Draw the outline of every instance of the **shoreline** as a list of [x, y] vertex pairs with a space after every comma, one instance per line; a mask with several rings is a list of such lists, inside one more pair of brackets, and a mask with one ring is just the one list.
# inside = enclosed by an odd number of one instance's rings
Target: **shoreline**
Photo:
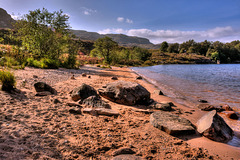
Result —
[[[93, 66], [85, 65], [78, 70], [64, 69], [38, 69], [25, 67], [25, 70], [14, 70], [17, 82], [17, 87], [22, 93], [10, 94], [0, 91], [0, 95], [2, 99], [0, 110], [1, 129], [0, 134], [0, 156], [4, 159], [42, 159], [46, 158], [55, 159], [112, 159], [114, 152], [122, 147], [130, 147], [135, 153], [135, 155], [146, 159], [192, 159], [197, 156], [200, 159], [238, 159], [240, 156], [239, 148], [212, 141], [198, 135], [182, 137], [173, 137], [158, 129], [153, 127], [149, 122], [150, 113], [141, 112], [141, 106], [128, 106], [114, 103], [103, 98], [114, 110], [120, 113], [120, 117], [95, 116], [87, 114], [82, 114], [76, 115], [69, 112], [72, 107], [66, 105], [73, 102], [69, 96], [69, 92], [84, 82], [97, 90], [109, 82], [114, 82], [111, 77], [116, 76], [120, 80], [136, 82], [146, 88], [151, 94], [151, 98], [158, 102], [167, 101], [171, 101], [176, 105], [178, 110], [182, 112], [181, 116], [187, 118], [194, 124], [200, 117], [206, 113], [198, 110], [192, 111], [192, 109], [177, 103], [170, 97], [153, 94], [155, 86], [143, 80], [136, 80], [137, 74], [129, 68], [112, 67], [112, 69], [104, 69]], [[58, 91], [58, 95], [51, 95], [43, 97], [39, 97], [35, 96], [36, 92], [33, 87], [33, 84], [39, 81], [43, 81], [49, 84]], [[92, 77], [82, 77], [83, 72]], [[54, 103], [55, 99], [59, 99], [60, 103]], [[71, 79], [71, 75], [75, 75], [75, 79]]]
[[[186, 142], [192, 146], [195, 147], [201, 147], [205, 148], [211, 152], [209, 153], [217, 154], [215, 155], [220, 155], [224, 157], [224, 159], [227, 158], [226, 155], [230, 155], [232, 149], [234, 150], [233, 153], [235, 152], [236, 155], [238, 155], [234, 158], [239, 158], [240, 156], [240, 147], [233, 146], [226, 143], [221, 143], [210, 140], [204, 137], [202, 137], [198, 134], [197, 136], [184, 136], [180, 137], [183, 139], [187, 139]], [[166, 96], [168, 100], [172, 101], [176, 105], [181, 108], [186, 109], [195, 109], [195, 112], [197, 115], [195, 119], [190, 116], [182, 116], [188, 119], [195, 125], [199, 118], [200, 119], [204, 114], [208, 113], [207, 112], [199, 110], [196, 106], [190, 107], [187, 105], [192, 103], [193, 102], [188, 103], [186, 98], [183, 102], [182, 100], [183, 104], [177, 99], [173, 97], [169, 97], [166, 95], [159, 96], [161, 100], [163, 98], [165, 102], [165, 98], [162, 97], [165, 96]], [[142, 76], [146, 82], [153, 86], [153, 88], [158, 89], [160, 89], [156, 84], [152, 83], [151, 82], [145, 75], [140, 74], [136, 71], [132, 70], [134, 69], [128, 68], [138, 76]], [[239, 138], [237, 139], [240, 139], [240, 133], [236, 132], [235, 131], [235, 136]]]

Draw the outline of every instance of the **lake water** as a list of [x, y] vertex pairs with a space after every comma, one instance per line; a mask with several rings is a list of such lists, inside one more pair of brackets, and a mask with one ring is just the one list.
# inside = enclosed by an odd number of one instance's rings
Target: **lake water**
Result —
[[[132, 69], [162, 90], [165, 95], [175, 98], [177, 102], [193, 108], [198, 104], [198, 100], [201, 99], [207, 100], [210, 104], [215, 105], [220, 105], [227, 104], [239, 112], [240, 110], [240, 64], [205, 64], [203, 65], [161, 65], [145, 67], [133, 67]], [[227, 122], [235, 131], [240, 132], [240, 121], [227, 121]], [[240, 146], [240, 140], [239, 144], [235, 144], [235, 146]], [[235, 143], [237, 142], [230, 142]]]

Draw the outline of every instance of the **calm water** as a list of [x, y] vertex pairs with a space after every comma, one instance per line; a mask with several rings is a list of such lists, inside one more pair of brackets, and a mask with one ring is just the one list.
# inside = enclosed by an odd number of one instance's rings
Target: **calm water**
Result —
[[[146, 67], [133, 67], [132, 69], [143, 76], [149, 81], [154, 84], [160, 89], [162, 90], [164, 94], [170, 97], [176, 98], [178, 102], [186, 105], [189, 107], [193, 107], [197, 104], [199, 99], [207, 100], [210, 104], [217, 105], [227, 104], [229, 105], [239, 112], [240, 110], [240, 64], [208, 64], [206, 65], [162, 65]], [[227, 122], [234, 130], [240, 132], [240, 121], [233, 121], [231, 122]], [[240, 146], [240, 142], [237, 142], [239, 146]]]

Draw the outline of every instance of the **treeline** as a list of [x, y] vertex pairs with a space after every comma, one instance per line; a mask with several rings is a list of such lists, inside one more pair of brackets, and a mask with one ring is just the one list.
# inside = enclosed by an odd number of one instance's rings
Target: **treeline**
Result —
[[235, 63], [240, 61], [240, 41], [238, 40], [233, 41], [229, 43], [223, 43], [218, 41], [212, 42], [206, 40], [202, 42], [195, 42], [194, 40], [190, 40], [181, 44], [177, 43], [169, 44], [166, 41], [161, 44], [160, 51], [164, 52], [173, 53], [186, 53], [193, 54], [191, 53], [202, 55], [210, 58], [215, 61], [219, 61], [218, 60], [222, 63]]

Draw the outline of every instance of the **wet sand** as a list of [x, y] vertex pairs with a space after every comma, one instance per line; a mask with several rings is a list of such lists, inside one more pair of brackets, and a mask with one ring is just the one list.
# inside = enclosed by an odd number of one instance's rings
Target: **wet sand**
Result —
[[[136, 74], [128, 68], [122, 68], [114, 67], [111, 69], [103, 69], [91, 66], [85, 66], [78, 70], [60, 69], [56, 70], [50, 69], [40, 69], [28, 68], [14, 71], [17, 81], [17, 88], [22, 92], [9, 94], [0, 90], [0, 95], [1, 99], [0, 104], [0, 159], [112, 159], [114, 152], [120, 148], [125, 147], [131, 148], [135, 153], [134, 155], [147, 159], [239, 159], [240, 155], [240, 149], [229, 145], [212, 141], [198, 135], [182, 137], [173, 137], [160, 130], [153, 127], [149, 122], [149, 118], [150, 114], [142, 112], [139, 109], [145, 106], [127, 106], [114, 103], [105, 99], [112, 107], [112, 109], [119, 112], [120, 116], [116, 117], [100, 116], [94, 116], [87, 114], [81, 114], [77, 115], [69, 112], [70, 106], [66, 103], [73, 102], [68, 94], [72, 89], [79, 86], [83, 83], [90, 85], [96, 89], [107, 83], [115, 81], [110, 78], [116, 76], [121, 80], [137, 82], [146, 88], [151, 94], [151, 98], [158, 102], [167, 101], [172, 101], [176, 106], [174, 113], [181, 113], [180, 116], [185, 117], [195, 124], [200, 117], [206, 113], [199, 110], [190, 108], [176, 103], [174, 100], [166, 96], [157, 95], [152, 92], [157, 88], [143, 80], [136, 80]], [[45, 82], [50, 85], [58, 91], [58, 95], [52, 95], [41, 97], [37, 97], [34, 89], [33, 84], [40, 81]], [[81, 73], [86, 73], [87, 77], [82, 77]], [[73, 73], [76, 79], [71, 80]], [[60, 103], [55, 103], [57, 98]], [[89, 74], [92, 78], [88, 78]]]

